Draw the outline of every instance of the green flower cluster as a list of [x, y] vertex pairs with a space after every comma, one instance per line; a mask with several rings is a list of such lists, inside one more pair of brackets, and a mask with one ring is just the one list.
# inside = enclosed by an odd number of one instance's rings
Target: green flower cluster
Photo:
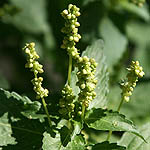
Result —
[[39, 99], [45, 97], [47, 97], [49, 92], [48, 90], [43, 88], [42, 85], [43, 78], [41, 77], [37, 77], [38, 72], [39, 73], [43, 73], [44, 72], [43, 67], [37, 60], [39, 57], [40, 56], [36, 53], [35, 48], [35, 43], [31, 42], [33, 43], [27, 44], [26, 45], [23, 49], [23, 50], [27, 55], [27, 62], [25, 66], [26, 68], [30, 68], [30, 69], [34, 74], [35, 78], [32, 80], [31, 81], [34, 86], [33, 90], [34, 88], [34, 90], [37, 94], [36, 98]]
[[78, 8], [74, 5], [70, 4], [68, 7], [68, 10], [65, 10], [61, 13], [65, 20], [66, 20], [65, 25], [66, 26], [62, 28], [62, 32], [66, 34], [66, 35], [64, 38], [62, 46], [60, 46], [64, 49], [67, 49], [68, 54], [75, 60], [75, 65], [78, 69], [77, 75], [78, 79], [77, 86], [79, 86], [80, 89], [79, 98], [78, 97], [80, 103], [82, 104], [86, 107], [88, 107], [90, 101], [91, 101], [95, 98], [96, 94], [96, 92], [94, 92], [94, 90], [96, 86], [97, 81], [95, 78], [95, 73], [97, 64], [93, 58], [89, 59], [87, 56], [81, 57], [80, 56], [77, 48], [75, 46], [77, 41], [78, 43], [80, 38], [81, 38], [80, 34], [78, 34], [78, 28], [80, 25], [81, 24], [77, 21], [77, 17], [80, 16], [79, 8]]
[[59, 106], [62, 108], [59, 110], [59, 113], [65, 116], [66, 115], [72, 112], [74, 112], [74, 110], [75, 104], [74, 106], [73, 101], [75, 98], [74, 94], [71, 87], [69, 85], [65, 85], [65, 86], [62, 91], [62, 97], [59, 102]]
[[79, 42], [80, 38], [81, 40], [81, 36], [82, 35], [78, 34], [78, 28], [80, 25], [81, 24], [77, 21], [77, 17], [80, 16], [80, 12], [78, 11], [81, 10], [74, 5], [70, 4], [69, 3], [68, 10], [65, 10], [60, 14], [64, 17], [65, 21], [65, 27], [63, 27], [61, 31], [67, 35], [64, 37], [63, 44], [62, 43], [61, 48], [66, 49], [67, 49], [68, 54], [72, 56], [73, 59], [79, 58], [79, 54], [77, 48], [75, 48], [76, 42]]
[[132, 0], [130, 1], [140, 7], [142, 7], [144, 5], [145, 1], [146, 0]]
[[127, 69], [129, 73], [127, 75], [127, 81], [124, 81], [120, 83], [120, 86], [122, 90], [121, 96], [122, 94], [122, 99], [127, 102], [130, 100], [130, 95], [131, 97], [134, 87], [135, 89], [136, 83], [138, 80], [138, 78], [142, 78], [145, 74], [143, 71], [143, 68], [140, 66], [138, 61], [132, 61], [132, 62], [129, 68], [127, 68]]
[[77, 86], [79, 86], [80, 89], [79, 98], [78, 98], [81, 103], [82, 101], [82, 104], [86, 107], [90, 106], [89, 105], [89, 102], [93, 100], [96, 96], [96, 92], [94, 90], [96, 87], [97, 80], [95, 78], [95, 74], [97, 63], [96, 64], [95, 59], [91, 58], [90, 59], [86, 56], [85, 56], [78, 58], [78, 70], [77, 75], [78, 79]]
[[26, 68], [30, 68], [33, 73], [34, 71], [35, 76], [36, 75], [39, 73], [43, 73], [44, 72], [42, 68], [44, 67], [40, 64], [39, 63], [39, 62], [35, 60], [39, 58], [39, 57], [35, 50], [35, 43], [31, 42], [33, 43], [27, 44], [26, 45], [23, 49], [27, 55], [27, 62], [25, 66]]

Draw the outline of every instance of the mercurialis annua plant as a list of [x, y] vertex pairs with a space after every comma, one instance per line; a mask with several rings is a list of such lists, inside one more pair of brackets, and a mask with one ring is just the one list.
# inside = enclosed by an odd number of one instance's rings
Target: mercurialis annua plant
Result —
[[[61, 31], [67, 35], [64, 38], [63, 43], [61, 46], [61, 48], [66, 49], [69, 55], [69, 69], [72, 68], [72, 58], [74, 61], [75, 68], [76, 66], [78, 70], [77, 72], [78, 82], [75, 84], [80, 88], [80, 92], [78, 95], [78, 101], [82, 106], [82, 115], [84, 116], [85, 107], [86, 109], [89, 105], [90, 101], [91, 101], [96, 97], [96, 93], [94, 90], [96, 87], [97, 80], [95, 78], [95, 74], [97, 63], [96, 63], [94, 58], [89, 58], [86, 56], [81, 57], [79, 54], [79, 50], [76, 47], [76, 43], [81, 39], [81, 35], [78, 32], [78, 28], [80, 25], [77, 18], [78, 17], [80, 16], [79, 8], [74, 5], [70, 4], [67, 10], [65, 9], [61, 14], [65, 20], [65, 27], [63, 27]], [[60, 104], [61, 110], [60, 108], [60, 112], [62, 115], [65, 111], [65, 114], [70, 111], [74, 112], [73, 111], [74, 106], [73, 102], [74, 96], [70, 86], [71, 70], [69, 71], [68, 72], [68, 85], [63, 89], [62, 93], [63, 99], [60, 100]], [[69, 99], [63, 94], [64, 92], [66, 93], [70, 93], [70, 98], [69, 102], [67, 99]], [[69, 107], [71, 109], [68, 109], [68, 105]], [[67, 89], [68, 91], [68, 92], [66, 91]], [[64, 108], [62, 108], [63, 105]]]
[[[35, 49], [35, 43], [29, 43], [22, 49], [26, 56], [27, 62], [24, 67], [31, 69], [30, 70], [33, 74], [33, 79], [30, 81], [33, 85], [33, 89], [36, 94], [36, 101], [23, 100], [25, 111], [21, 114], [28, 117], [28, 121], [39, 120], [39, 125], [44, 125], [44, 133], [37, 132], [43, 139], [43, 145], [41, 149], [45, 150], [80, 149], [92, 149], [90, 150], [100, 149], [106, 146], [106, 150], [112, 148], [112, 143], [109, 143], [111, 135], [114, 131], [129, 132], [134, 134], [144, 139], [132, 122], [126, 118], [126, 116], [120, 113], [123, 102], [129, 102], [139, 78], [142, 78], [145, 74], [141, 66], [138, 61], [132, 61], [127, 70], [128, 72], [125, 79], [120, 83], [121, 93], [121, 99], [119, 91], [113, 94], [118, 94], [118, 98], [111, 96], [111, 98], [116, 98], [118, 107], [115, 111], [109, 108], [107, 104], [109, 98], [108, 91], [110, 86], [110, 92], [115, 86], [117, 90], [119, 88], [115, 85], [111, 85], [109, 81], [109, 69], [112, 70], [108, 66], [105, 56], [103, 45], [103, 41], [99, 39], [90, 46], [81, 54], [77, 44], [81, 39], [79, 32], [80, 23], [77, 18], [81, 15], [80, 10], [76, 5], [69, 4], [67, 9], [63, 10], [61, 14], [64, 19], [64, 27], [62, 27], [61, 31], [64, 35], [60, 48], [64, 50], [68, 56], [68, 75], [65, 84], [57, 94], [50, 94], [48, 89], [44, 88], [42, 84], [44, 79], [41, 75], [44, 71], [43, 66], [38, 62], [39, 56]], [[89, 140], [91, 135], [87, 135], [91, 128], [98, 131], [109, 131], [106, 141], [94, 144]], [[135, 3], [141, 6], [142, 0], [136, 0]], [[34, 106], [31, 110], [26, 111], [26, 107]], [[119, 147], [113, 143], [113, 148], [117, 150]], [[46, 105], [45, 99], [49, 100]], [[117, 70], [112, 72], [118, 73]], [[43, 107], [41, 107], [41, 103], [43, 103]], [[129, 0], [125, 1], [129, 3]], [[131, 4], [134, 7], [138, 7]], [[120, 148], [123, 150], [124, 147]]]

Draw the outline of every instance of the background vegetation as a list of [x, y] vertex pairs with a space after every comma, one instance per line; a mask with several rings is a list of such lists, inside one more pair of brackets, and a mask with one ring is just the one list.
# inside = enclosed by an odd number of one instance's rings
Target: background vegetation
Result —
[[[149, 91], [150, 87], [150, 48], [150, 1], [147, 0], [143, 7], [139, 7], [132, 3], [126, 0], [0, 0], [0, 87], [11, 91], [15, 91], [23, 96], [25, 94], [29, 97], [34, 100], [35, 94], [32, 89], [32, 85], [30, 81], [32, 78], [32, 74], [24, 68], [26, 61], [22, 48], [26, 42], [35, 42], [37, 51], [40, 56], [40, 60], [44, 67], [45, 72], [44, 75], [44, 86], [48, 88], [55, 99], [51, 100], [51, 103], [57, 103], [60, 96], [60, 92], [65, 83], [67, 78], [68, 58], [66, 51], [62, 50], [60, 47], [64, 36], [60, 31], [64, 24], [64, 20], [59, 13], [71, 3], [76, 4], [81, 10], [81, 17], [78, 18], [81, 25], [79, 32], [83, 37], [78, 45], [78, 48], [82, 51], [86, 50], [87, 45], [91, 45], [95, 40], [100, 39], [104, 41], [103, 45], [104, 53], [106, 57], [106, 63], [108, 67], [109, 75], [109, 86], [108, 103], [107, 107], [110, 109], [116, 109], [119, 103], [121, 90], [119, 89], [118, 82], [126, 76], [126, 68], [132, 60], [138, 60], [144, 69], [145, 75], [144, 79], [140, 80], [137, 87], [136, 87], [130, 102], [126, 104], [122, 107], [121, 112], [134, 121], [139, 127], [150, 121], [150, 99], [149, 101], [150, 93]], [[106, 134], [102, 132], [98, 132], [94, 130], [87, 130], [89, 141], [99, 142], [106, 139]], [[118, 139], [122, 133], [116, 134], [114, 132], [112, 141]]]

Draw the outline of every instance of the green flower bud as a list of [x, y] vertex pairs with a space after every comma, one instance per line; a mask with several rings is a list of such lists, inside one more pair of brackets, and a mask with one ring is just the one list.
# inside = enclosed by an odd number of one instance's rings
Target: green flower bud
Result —
[[45, 97], [47, 97], [49, 92], [48, 90], [43, 88], [42, 85], [43, 78], [41, 77], [37, 78], [37, 74], [39, 73], [43, 73], [45, 71], [42, 68], [44, 67], [40, 64], [39, 63], [36, 59], [40, 58], [39, 57], [35, 50], [35, 43], [31, 42], [33, 43], [27, 44], [26, 45], [23, 49], [23, 50], [27, 55], [27, 62], [25, 66], [25, 67], [30, 68], [33, 73], [34, 73], [35, 77], [32, 81], [31, 79], [31, 81], [34, 86], [33, 88], [37, 95], [36, 97], [37, 99]]
[[120, 86], [122, 90], [122, 94], [120, 95], [122, 95], [122, 99], [126, 101], [127, 102], [129, 101], [130, 97], [132, 94], [134, 88], [135, 88], [137, 80], [138, 82], [138, 78], [139, 78], [143, 77], [145, 73], [143, 72], [143, 68], [140, 66], [138, 61], [132, 61], [130, 67], [128, 68], [127, 69], [129, 73], [127, 75], [127, 81], [122, 81], [122, 83], [120, 83]]

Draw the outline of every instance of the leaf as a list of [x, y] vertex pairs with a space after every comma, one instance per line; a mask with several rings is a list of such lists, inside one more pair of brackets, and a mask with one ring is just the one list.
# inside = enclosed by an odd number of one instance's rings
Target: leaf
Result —
[[105, 17], [106, 18], [103, 18], [100, 25], [99, 30], [104, 41], [105, 46], [104, 49], [104, 54], [106, 57], [106, 61], [108, 65], [108, 66], [111, 70], [112, 68], [122, 57], [124, 52], [125, 52], [127, 45], [127, 39], [118, 29], [113, 23], [110, 19]]
[[97, 95], [95, 99], [89, 104], [89, 108], [87, 109], [96, 108], [102, 108], [106, 107], [107, 103], [107, 95], [109, 91], [108, 88], [108, 79], [109, 81], [107, 66], [105, 62], [105, 57], [103, 53], [103, 49], [104, 45], [102, 40], [96, 40], [92, 45], [87, 47], [85, 51], [83, 52], [82, 56], [88, 56], [90, 58], [94, 58], [98, 64], [95, 75], [98, 81], [95, 91]]
[[60, 131], [61, 141], [62, 144], [65, 148], [70, 141], [71, 141], [71, 136], [70, 138], [71, 131], [65, 126], [63, 126]]
[[147, 123], [140, 128], [139, 129], [139, 130], [141, 133], [145, 138], [147, 142], [148, 143], [146, 143], [138, 137], [134, 135], [132, 135], [129, 133], [125, 133], [119, 142], [119, 144], [124, 146], [128, 149], [126, 150], [149, 150], [150, 146], [150, 122]]
[[5, 113], [4, 115], [0, 117], [0, 146], [7, 146], [9, 144], [14, 145], [18, 142], [16, 142], [14, 137], [12, 137], [12, 129], [8, 126], [9, 122], [8, 117], [8, 113]]
[[[20, 8], [20, 12], [13, 16], [6, 18], [6, 21], [13, 24], [14, 25], [19, 29], [29, 33], [40, 34], [44, 34], [44, 41], [46, 45], [47, 43], [48, 48], [53, 48], [55, 44], [51, 29], [49, 24], [48, 23], [47, 19], [46, 4], [46, 0], [31, 0], [33, 1], [27, 0], [10, 0], [12, 4], [16, 6], [19, 10]], [[49, 42], [50, 41], [52, 42]]]
[[[82, 137], [79, 136], [80, 133], [83, 126], [80, 122], [74, 120], [70, 120], [70, 122], [67, 121], [69, 120], [62, 119], [57, 125], [57, 129], [55, 137], [50, 134], [46, 132], [44, 133], [43, 144], [43, 150], [55, 149], [56, 150], [71, 150], [69, 149], [75, 150], [75, 148], [80, 149], [82, 146]], [[77, 140], [80, 144], [81, 141], [81, 145], [76, 146], [77, 144]], [[70, 129], [66, 126], [70, 126], [71, 129]], [[50, 144], [47, 144], [48, 143]]]
[[[18, 112], [22, 114], [28, 118], [31, 119], [38, 119], [38, 118], [42, 120], [44, 120], [42, 119], [46, 116], [44, 115], [37, 114], [35, 113], [39, 111], [41, 107], [41, 103], [37, 101], [32, 102], [29, 98], [25, 96], [21, 96], [15, 92], [11, 92], [11, 94], [9, 91], [3, 90], [1, 87], [0, 91], [3, 91], [6, 96], [5, 95], [5, 99], [7, 98], [9, 98], [7, 99], [12, 98], [18, 101], [18, 105], [21, 105], [18, 107], [20, 107]], [[10, 110], [8, 110], [11, 112], [14, 112]], [[17, 110], [19, 109], [17, 108], [16, 108]]]
[[68, 144], [67, 148], [64, 150], [85, 150], [85, 143], [83, 137], [80, 135], [76, 135], [78, 136], [75, 136], [74, 140]]
[[123, 9], [128, 11], [129, 12], [134, 14], [140, 17], [146, 21], [149, 21], [150, 18], [148, 10], [148, 6], [146, 5], [142, 6], [144, 7], [139, 7], [134, 4], [131, 3], [127, 1], [120, 1], [120, 5]]
[[80, 91], [79, 87], [75, 85], [77, 84], [76, 83], [78, 79], [76, 74], [78, 69], [76, 67], [74, 71], [72, 71], [71, 76], [71, 85], [72, 89], [74, 92], [75, 95], [76, 93], [76, 98], [75, 98], [76, 100], [78, 96], [77, 96]]
[[[38, 119], [34, 120], [30, 118], [31, 119], [29, 119], [25, 117], [21, 114], [23, 111], [23, 109], [25, 113], [26, 111], [27, 110], [23, 107], [26, 106], [31, 110], [36, 112], [39, 109], [40, 105], [38, 105], [31, 101], [29, 98], [20, 96], [20, 95], [14, 92], [9, 93], [11, 92], [1, 89], [0, 90], [0, 131], [2, 131], [6, 133], [7, 134], [3, 134], [2, 132], [3, 138], [3, 139], [7, 138], [9, 135], [8, 142], [7, 149], [10, 150], [12, 149], [19, 150], [23, 147], [24, 149], [33, 150], [33, 146], [36, 150], [37, 149], [41, 146], [41, 141], [42, 135], [44, 128], [44, 126]], [[0, 141], [0, 145], [4, 144], [3, 143], [2, 138]], [[16, 142], [14, 143], [14, 139], [15, 139]], [[11, 144], [15, 144], [16, 145], [10, 145]], [[33, 139], [35, 140], [30, 140]], [[11, 141], [12, 143], [9, 142]]]
[[92, 147], [92, 150], [125, 150], [126, 148], [122, 146], [120, 146], [115, 143], [110, 143], [107, 141], [104, 142], [96, 144]]
[[138, 136], [144, 140], [144, 137], [139, 133], [134, 125], [130, 120], [126, 119], [124, 115], [120, 114], [117, 112], [109, 111], [101, 109], [93, 109], [86, 113], [85, 121], [89, 128], [94, 128], [92, 129], [100, 130], [122, 131], [130, 132]]
[[84, 140], [83, 139], [81, 135], [74, 136], [76, 137], [66, 146], [68, 147], [63, 147], [61, 143], [60, 136], [58, 132], [55, 137], [56, 138], [50, 137], [52, 136], [48, 133], [46, 132], [42, 135], [44, 136], [43, 141], [43, 147], [42, 145], [43, 150], [84, 150], [85, 148]]

